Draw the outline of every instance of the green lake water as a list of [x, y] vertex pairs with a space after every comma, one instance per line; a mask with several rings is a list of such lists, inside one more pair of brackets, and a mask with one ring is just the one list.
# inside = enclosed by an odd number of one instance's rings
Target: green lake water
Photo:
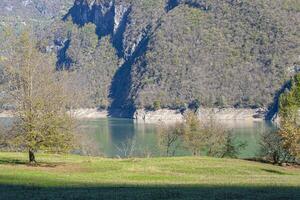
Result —
[[[157, 129], [157, 125], [151, 124], [144, 124], [136, 123], [132, 120], [128, 119], [121, 119], [109, 118], [107, 119], [88, 120], [82, 122], [80, 134], [84, 136], [82, 140], [83, 144], [86, 140], [84, 147], [90, 155], [103, 155], [107, 157], [124, 157], [131, 149], [134, 155], [143, 156], [149, 155], [150, 156], [164, 156], [163, 151], [159, 146]], [[259, 144], [260, 136], [265, 132], [275, 130], [275, 126], [268, 122], [251, 122], [247, 123], [243, 121], [225, 121], [221, 123], [233, 133], [238, 141], [247, 142], [247, 147], [241, 151], [239, 157], [242, 158], [249, 158], [258, 155], [260, 146]], [[183, 148], [181, 148], [176, 151], [176, 156], [180, 156], [191, 155], [190, 152]]]
[[[81, 123], [79, 132], [80, 136], [81, 149], [74, 152], [79, 154], [95, 156], [102, 156], [115, 158], [118, 157], [124, 157], [132, 152], [133, 156], [139, 156], [143, 157], [148, 156], [165, 156], [164, 151], [159, 144], [159, 137], [157, 125], [153, 124], [148, 124], [136, 123], [130, 119], [109, 118], [105, 119], [84, 120]], [[223, 121], [224, 128], [228, 129], [236, 136], [236, 140], [243, 142], [247, 142], [246, 148], [240, 152], [239, 158], [250, 158], [258, 155], [260, 147], [259, 141], [262, 134], [266, 132], [275, 130], [275, 126], [271, 123], [262, 121], [258, 122], [232, 121]], [[192, 154], [189, 151], [183, 147], [176, 149], [176, 156], [188, 156]], [[10, 118], [1, 118], [0, 123], [7, 126], [12, 123]]]

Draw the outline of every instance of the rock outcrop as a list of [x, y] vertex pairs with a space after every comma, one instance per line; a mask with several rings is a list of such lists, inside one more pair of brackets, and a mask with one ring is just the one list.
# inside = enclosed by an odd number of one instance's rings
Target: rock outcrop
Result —
[[100, 111], [96, 109], [76, 109], [78, 110], [73, 110], [72, 113], [77, 119], [95, 119], [104, 118], [108, 117], [108, 115], [107, 111]]
[[76, 0], [73, 7], [69, 10], [68, 14], [64, 18], [65, 20], [71, 17], [73, 22], [79, 26], [83, 26], [88, 23], [92, 23], [96, 25], [97, 29], [97, 34], [101, 37], [107, 35], [111, 35], [115, 36], [121, 33], [117, 33], [122, 29], [123, 23], [127, 23], [125, 19], [130, 9], [130, 4], [125, 1], [100, 0], [89, 1], [88, 0]]
[[[197, 113], [200, 120], [205, 120], [211, 118], [218, 121], [260, 121], [264, 120], [265, 115], [267, 110], [263, 109], [233, 109], [235, 108], [221, 109], [217, 108], [209, 109], [201, 108]], [[174, 110], [163, 109], [155, 111], [137, 110], [134, 115], [134, 119], [139, 123], [171, 123], [182, 122], [184, 119], [184, 113]]]
[[171, 123], [182, 122], [183, 120], [183, 116], [180, 112], [180, 111], [164, 109], [160, 110], [154, 111], [138, 110], [134, 113], [134, 120], [138, 123]]

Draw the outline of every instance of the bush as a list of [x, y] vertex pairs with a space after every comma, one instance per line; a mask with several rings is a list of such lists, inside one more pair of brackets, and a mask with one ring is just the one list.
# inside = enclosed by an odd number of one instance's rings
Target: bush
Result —
[[241, 150], [242, 150], [247, 146], [247, 142], [237, 142], [235, 141], [236, 139], [234, 135], [232, 133], [228, 132], [227, 133], [225, 136], [225, 143], [223, 145], [222, 151], [220, 153], [220, 157], [223, 158], [227, 157], [228, 158], [237, 158]]
[[294, 159], [290, 153], [284, 148], [283, 143], [283, 139], [280, 135], [278, 131], [274, 132], [269, 131], [269, 132], [264, 133], [261, 137], [260, 146], [260, 156], [265, 160], [272, 163], [277, 164], [289, 162]]
[[195, 112], [197, 112], [201, 105], [201, 103], [199, 99], [196, 99], [190, 103], [189, 108], [190, 109], [194, 111]]
[[160, 101], [156, 100], [158, 101], [154, 101], [153, 105], [153, 109], [156, 111], [160, 109], [161, 109], [161, 105]]
[[184, 136], [187, 148], [191, 150], [194, 155], [199, 155], [206, 152], [208, 156], [218, 157], [225, 158], [223, 157], [237, 158], [240, 151], [247, 146], [245, 142], [236, 143], [235, 138], [230, 131], [225, 128], [222, 124], [218, 123], [212, 118], [206, 121], [200, 121], [194, 112], [189, 112], [185, 117], [185, 122], [183, 132], [184, 130]]

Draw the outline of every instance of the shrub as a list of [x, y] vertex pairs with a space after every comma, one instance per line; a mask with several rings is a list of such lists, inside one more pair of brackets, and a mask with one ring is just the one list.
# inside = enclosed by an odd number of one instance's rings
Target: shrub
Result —
[[156, 100], [157, 101], [154, 101], [153, 105], [153, 109], [156, 111], [160, 109], [161, 109], [161, 105], [160, 101]]

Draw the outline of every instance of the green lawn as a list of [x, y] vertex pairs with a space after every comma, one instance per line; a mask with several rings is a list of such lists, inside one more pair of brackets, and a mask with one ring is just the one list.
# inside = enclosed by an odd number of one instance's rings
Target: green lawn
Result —
[[70, 199], [149, 199], [228, 199], [300, 199], [300, 168], [290, 167], [285, 168], [271, 165], [241, 160], [221, 159], [202, 157], [198, 158], [192, 157], [136, 159], [116, 159], [94, 158], [65, 155], [37, 155], [37, 159], [41, 163], [37, 166], [30, 166], [26, 164], [27, 155], [15, 153], [0, 153], [0, 199]]

